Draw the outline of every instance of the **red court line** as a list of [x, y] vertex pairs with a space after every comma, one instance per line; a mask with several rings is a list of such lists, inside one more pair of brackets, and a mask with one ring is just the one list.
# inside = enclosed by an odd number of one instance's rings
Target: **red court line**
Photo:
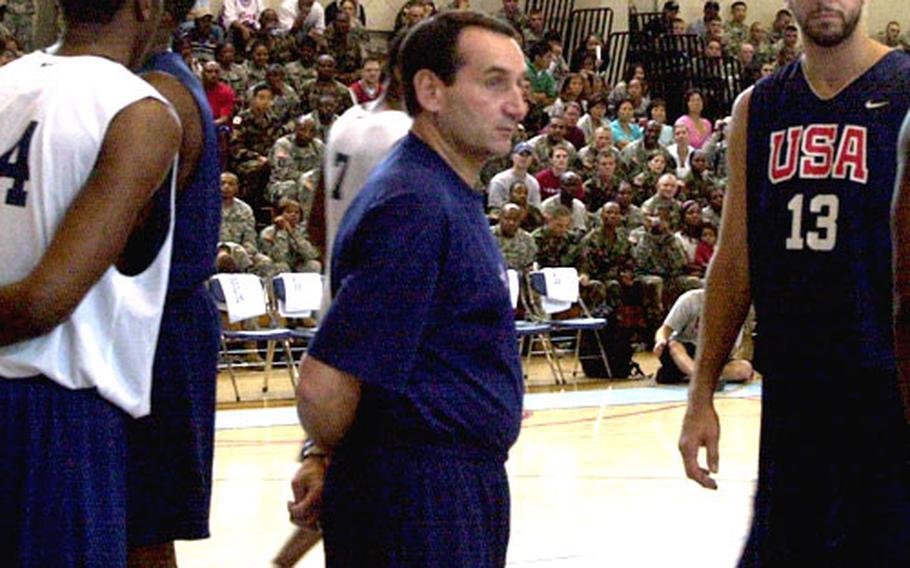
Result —
[[[246, 447], [274, 445], [303, 444], [303, 439], [288, 439], [286, 440], [224, 440], [216, 441], [216, 447]], [[669, 405], [623, 413], [601, 416], [601, 420], [605, 421], [663, 412], [679, 408], [685, 407], [687, 403], [675, 403]], [[598, 421], [598, 416], [560, 421], [550, 421], [533, 424], [523, 424], [522, 429], [540, 428], [588, 423]], [[740, 397], [726, 400], [748, 400], [760, 402], [760, 397]], [[536, 412], [545, 412], [550, 410], [543, 409]], [[556, 410], [578, 410], [576, 409], [552, 409]]]

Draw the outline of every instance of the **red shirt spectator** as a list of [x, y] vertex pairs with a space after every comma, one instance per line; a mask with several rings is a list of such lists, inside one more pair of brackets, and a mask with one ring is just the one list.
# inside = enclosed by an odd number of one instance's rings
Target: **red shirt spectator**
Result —
[[357, 104], [363, 104], [374, 100], [380, 97], [384, 93], [383, 84], [378, 84], [375, 89], [370, 89], [365, 85], [362, 79], [353, 83], [350, 87], [350, 89], [353, 94]]
[[217, 62], [212, 61], [206, 63], [203, 69], [203, 85], [216, 125], [221, 125], [230, 124], [235, 102], [236, 96], [232, 88], [220, 81], [220, 74], [221, 70], [220, 66]]
[[361, 78], [349, 86], [357, 104], [363, 104], [376, 99], [380, 97], [384, 91], [382, 83], [380, 82], [381, 68], [379, 60], [368, 56], [364, 61], [361, 71]]

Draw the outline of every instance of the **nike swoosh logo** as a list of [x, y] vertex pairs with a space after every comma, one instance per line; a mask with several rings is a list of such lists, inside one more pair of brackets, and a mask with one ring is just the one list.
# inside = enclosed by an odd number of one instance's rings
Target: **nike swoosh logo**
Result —
[[888, 101], [877, 101], [869, 100], [865, 102], [865, 108], [869, 110], [874, 110], [882, 108], [889, 105], [891, 103]]

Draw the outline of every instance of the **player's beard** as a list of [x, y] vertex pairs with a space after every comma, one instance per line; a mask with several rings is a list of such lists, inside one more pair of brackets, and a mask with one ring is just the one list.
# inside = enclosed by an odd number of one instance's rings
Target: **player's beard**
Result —
[[862, 8], [860, 7], [851, 13], [847, 14], [840, 10], [834, 11], [839, 15], [842, 22], [840, 26], [824, 26], [820, 21], [812, 22], [810, 19], [820, 11], [813, 11], [807, 16], [805, 21], [798, 22], [804, 35], [814, 44], [820, 47], [827, 48], [835, 47], [852, 36], [858, 25], [862, 12]]

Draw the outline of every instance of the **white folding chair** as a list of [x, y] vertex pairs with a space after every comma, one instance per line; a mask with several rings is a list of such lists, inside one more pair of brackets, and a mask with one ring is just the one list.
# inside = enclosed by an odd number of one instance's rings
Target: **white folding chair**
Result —
[[[564, 382], [561, 369], [555, 359], [552, 343], [549, 335], [553, 328], [549, 322], [525, 320], [515, 320], [515, 328], [518, 339], [520, 354], [523, 350], [527, 338], [527, 354], [523, 362], [523, 375], [526, 380], [529, 375], [530, 364], [535, 338], [538, 342], [544, 354], [552, 375], [556, 384]], [[527, 315], [532, 313], [527, 308], [521, 288], [520, 275], [514, 268], [507, 271], [512, 309], [517, 309], [520, 299]]]
[[606, 352], [599, 331], [607, 327], [607, 319], [599, 317], [593, 317], [581, 298], [579, 292], [579, 280], [577, 270], [572, 267], [562, 267], [558, 268], [545, 268], [529, 274], [530, 288], [540, 295], [542, 308], [548, 315], [566, 310], [576, 302], [580, 305], [585, 316], [576, 318], [551, 320], [554, 331], [568, 331], [576, 333], [573, 360], [572, 379], [575, 379], [580, 361], [580, 353], [582, 332], [591, 330], [596, 341], [601, 359], [609, 376], [613, 377]]
[[227, 314], [229, 322], [255, 321], [257, 325], [261, 316], [268, 316], [269, 326], [263, 329], [243, 330], [232, 330], [224, 329], [221, 336], [222, 346], [221, 356], [230, 375], [237, 402], [241, 400], [231, 357], [230, 344], [265, 341], [267, 346], [262, 392], [267, 392], [277, 342], [282, 344], [287, 362], [289, 376], [292, 386], [296, 388], [296, 371], [290, 349], [291, 330], [276, 325], [269, 308], [267, 293], [262, 281], [258, 276], [250, 274], [217, 274], [210, 279], [210, 290], [219, 309]]

